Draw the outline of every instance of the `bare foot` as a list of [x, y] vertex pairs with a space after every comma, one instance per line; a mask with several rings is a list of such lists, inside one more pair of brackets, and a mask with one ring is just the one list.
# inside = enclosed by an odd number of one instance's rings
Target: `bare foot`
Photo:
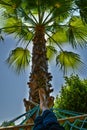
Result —
[[39, 91], [40, 103], [40, 107], [43, 111], [50, 108], [54, 105], [54, 98], [55, 97], [51, 96], [47, 98], [46, 99], [46, 94], [44, 89], [42, 88], [40, 88]]
[[54, 104], [54, 98], [55, 97], [51, 96], [47, 98], [47, 104], [49, 108], [52, 108]]

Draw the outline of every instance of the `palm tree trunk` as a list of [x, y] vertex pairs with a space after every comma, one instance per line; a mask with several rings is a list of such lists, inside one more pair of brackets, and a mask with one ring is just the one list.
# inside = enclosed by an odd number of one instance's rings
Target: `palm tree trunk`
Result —
[[52, 77], [50, 73], [48, 73], [48, 62], [46, 50], [46, 42], [44, 34], [45, 29], [44, 26], [40, 25], [37, 25], [35, 29], [35, 35], [33, 41], [33, 47], [32, 54], [33, 52], [32, 56], [33, 54], [32, 59], [32, 68], [31, 73], [29, 79], [30, 77], [29, 81], [30, 80], [28, 83], [29, 89], [29, 101], [24, 100], [25, 105], [26, 109], [27, 112], [28, 109], [32, 109], [34, 107], [33, 104], [32, 105], [30, 101], [32, 101], [36, 103], [39, 103], [39, 94], [38, 92], [39, 88], [44, 88], [46, 92], [47, 97], [49, 97], [51, 92], [54, 90], [50, 87], [52, 87], [50, 83], [50, 82], [52, 79]]

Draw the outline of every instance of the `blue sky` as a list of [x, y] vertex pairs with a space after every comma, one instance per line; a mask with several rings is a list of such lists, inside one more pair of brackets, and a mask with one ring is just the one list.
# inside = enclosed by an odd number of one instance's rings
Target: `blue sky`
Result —
[[[4, 121], [8, 121], [24, 113], [25, 111], [23, 102], [23, 98], [28, 98], [28, 88], [27, 83], [29, 79], [29, 77], [28, 79], [30, 71], [29, 67], [25, 72], [26, 73], [20, 73], [22, 74], [18, 75], [10, 68], [8, 66], [5, 61], [8, 56], [11, 49], [14, 49], [16, 41], [11, 37], [6, 37], [4, 43], [1, 42], [0, 45], [0, 124]], [[52, 83], [54, 90], [53, 95], [57, 95], [64, 81], [63, 79], [63, 75], [61, 71], [57, 68], [54, 62], [53, 61], [49, 67], [49, 72], [51, 72], [53, 77]], [[84, 78], [86, 78], [87, 76], [87, 70], [86, 66], [87, 56], [87, 48], [82, 49], [84, 50], [79, 49], [79, 54], [80, 52], [81, 56], [85, 63], [85, 68], [81, 70], [80, 69], [79, 75]]]

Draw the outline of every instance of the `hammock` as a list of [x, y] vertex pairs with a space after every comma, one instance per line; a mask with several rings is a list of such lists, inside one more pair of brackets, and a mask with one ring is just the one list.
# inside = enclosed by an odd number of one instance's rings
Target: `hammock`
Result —
[[[87, 130], [87, 114], [80, 113], [66, 110], [52, 108], [51, 110], [54, 112], [57, 117], [58, 120], [60, 124], [64, 126], [65, 128], [65, 130]], [[29, 121], [29, 118], [33, 116], [33, 115], [35, 112], [37, 117], [39, 115], [39, 111], [40, 109], [38, 104], [37, 106], [36, 106], [31, 110], [30, 110], [27, 112], [19, 116], [8, 122], [7, 123], [6, 125], [0, 128], [0, 130], [16, 130], [14, 129], [19, 130], [25, 130], [26, 128], [30, 128], [30, 126], [32, 130], [32, 126], [35, 124], [31, 124], [25, 125], [25, 123], [28, 119]], [[20, 119], [21, 118], [24, 117], [26, 118], [18, 125], [16, 126], [10, 126], [8, 125]]]

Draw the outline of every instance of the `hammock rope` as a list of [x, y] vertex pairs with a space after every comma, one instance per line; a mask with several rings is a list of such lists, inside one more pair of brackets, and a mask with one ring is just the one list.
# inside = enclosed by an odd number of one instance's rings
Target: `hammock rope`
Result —
[[[64, 110], [60, 109], [52, 108], [51, 110], [54, 112], [60, 124], [61, 123], [65, 128], [65, 130], [87, 130], [87, 114], [75, 112], [73, 111]], [[7, 125], [8, 127], [10, 123], [13, 123], [19, 119], [23, 117], [25, 117], [25, 119], [17, 126], [21, 126], [24, 125], [26, 121], [30, 119], [33, 115], [35, 113], [37, 117], [39, 115], [40, 109], [39, 105], [36, 105], [34, 108], [23, 114], [17, 117], [12, 120], [7, 122], [7, 124], [3, 127], [5, 128], [6, 126], [6, 130], [8, 128]], [[19, 130], [24, 130], [23, 128], [21, 129], [20, 127]], [[0, 130], [4, 130], [2, 129], [0, 128]]]

